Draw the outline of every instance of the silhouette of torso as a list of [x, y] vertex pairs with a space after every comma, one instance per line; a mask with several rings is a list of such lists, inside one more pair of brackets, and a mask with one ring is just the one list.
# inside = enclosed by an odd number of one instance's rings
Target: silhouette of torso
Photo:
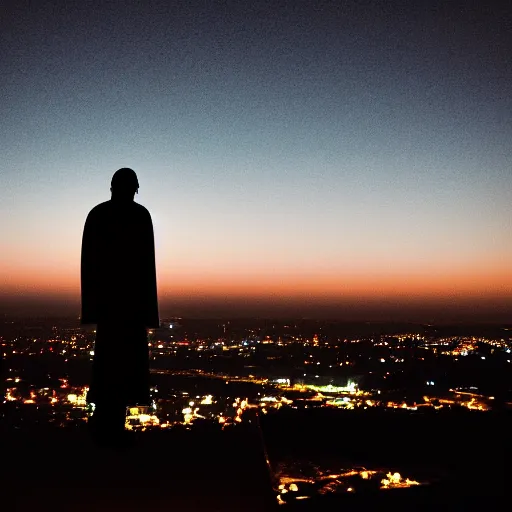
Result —
[[142, 325], [146, 327], [158, 327], [159, 320], [158, 315], [153, 229], [150, 214], [144, 207], [132, 201], [126, 202], [112, 200], [100, 204], [91, 210], [85, 224], [82, 247], [82, 265], [81, 270], [82, 292], [82, 323], [96, 323], [125, 322]]

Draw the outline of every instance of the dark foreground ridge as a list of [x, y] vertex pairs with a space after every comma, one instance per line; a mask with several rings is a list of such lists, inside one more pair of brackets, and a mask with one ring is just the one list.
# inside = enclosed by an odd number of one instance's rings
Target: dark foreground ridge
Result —
[[[409, 421], [379, 427], [379, 423], [353, 424], [334, 421], [326, 424], [310, 417], [285, 414], [262, 422], [262, 430], [257, 429], [254, 422], [225, 432], [203, 429], [144, 432], [127, 434], [136, 445], [122, 449], [101, 449], [92, 443], [85, 428], [53, 429], [42, 428], [32, 431], [3, 431], [1, 440], [2, 460], [2, 501], [7, 510], [98, 511], [185, 510], [190, 511], [343, 510], [363, 510], [386, 507], [395, 510], [469, 510], [475, 499], [490, 510], [495, 510], [504, 497], [506, 464], [509, 451], [503, 435], [510, 430], [499, 415], [484, 423], [457, 423], [451, 431], [439, 432], [440, 425]], [[363, 462], [386, 463], [435, 468], [443, 477], [426, 486], [369, 493], [319, 496], [278, 506], [272, 486], [276, 462], [284, 457], [330, 457], [339, 460], [350, 458]]]
[[141, 434], [136, 446], [122, 450], [100, 449], [91, 442], [86, 429], [63, 429], [46, 431], [42, 429], [34, 433], [12, 433], [2, 438], [3, 469], [2, 488], [2, 510], [31, 511], [147, 511], [202, 511], [271, 510], [274, 500], [263, 459], [251, 439], [239, 431], [202, 434], [187, 432], [154, 432]]

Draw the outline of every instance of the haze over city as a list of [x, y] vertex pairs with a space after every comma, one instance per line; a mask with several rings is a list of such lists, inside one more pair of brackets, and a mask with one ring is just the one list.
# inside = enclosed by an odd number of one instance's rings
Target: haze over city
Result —
[[222, 316], [299, 316], [353, 320], [465, 321], [509, 321], [512, 304], [512, 206], [511, 85], [509, 13], [503, 3], [463, 3], [359, 2], [151, 2], [125, 2], [122, 9], [111, 3], [88, 1], [77, 4], [8, 2], [1, 23], [2, 121], [0, 143], [3, 148], [0, 215], [0, 309], [10, 313], [75, 314], [79, 312], [81, 235], [87, 213], [95, 204], [109, 199], [110, 178], [116, 169], [126, 166], [136, 170], [141, 186], [136, 200], [151, 210], [155, 230], [158, 288], [162, 315]]

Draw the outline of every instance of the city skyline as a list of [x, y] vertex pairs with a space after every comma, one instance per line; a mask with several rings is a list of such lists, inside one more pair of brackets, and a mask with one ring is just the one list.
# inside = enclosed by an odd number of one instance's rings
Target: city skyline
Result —
[[92, 1], [77, 5], [9, 3], [2, 24], [3, 75], [1, 144], [4, 149], [0, 237], [0, 310], [78, 312], [81, 234], [87, 213], [96, 204], [109, 199], [110, 178], [117, 168], [128, 166], [137, 172], [141, 189], [135, 199], [151, 211], [155, 230], [157, 278], [161, 315], [184, 314], [212, 316], [298, 316], [427, 321], [507, 321], [512, 304], [512, 200], [510, 100], [511, 69], [508, 59], [512, 46], [505, 27], [511, 9], [500, 2], [411, 5], [407, 2], [370, 2], [364, 8], [357, 2], [259, 2], [248, 7], [235, 2], [189, 3], [185, 7], [158, 1], [149, 6], [127, 1], [121, 8]]

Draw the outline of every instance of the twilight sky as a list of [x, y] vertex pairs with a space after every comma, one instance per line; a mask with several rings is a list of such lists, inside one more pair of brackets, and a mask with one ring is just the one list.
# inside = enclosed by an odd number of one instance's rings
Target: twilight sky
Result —
[[83, 1], [79, 2], [8, 0], [1, 19], [0, 144], [2, 155], [0, 178], [0, 306], [56, 303], [78, 313], [80, 240], [86, 215], [95, 204], [109, 199], [110, 178], [116, 169], [126, 166], [136, 170], [141, 184], [137, 200], [151, 211], [155, 229], [161, 314], [228, 315], [241, 314], [327, 316], [349, 319], [510, 320], [512, 308], [512, 9], [499, 2], [323, 1]]

